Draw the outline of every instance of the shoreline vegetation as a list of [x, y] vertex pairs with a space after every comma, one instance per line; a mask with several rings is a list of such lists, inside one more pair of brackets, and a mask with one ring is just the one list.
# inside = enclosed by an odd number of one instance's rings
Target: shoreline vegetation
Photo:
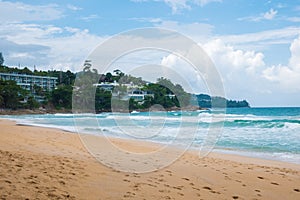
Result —
[[[10, 109], [0, 109], [0, 115], [18, 115], [37, 114], [72, 114], [73, 112], [72, 110], [68, 109], [58, 109], [60, 110], [54, 109], [48, 109], [39, 108], [35, 109], [18, 109], [14, 110]], [[151, 113], [152, 112], [161, 111], [168, 111], [166, 112], [175, 111], [191, 111], [204, 110], [208, 110], [208, 108], [200, 108], [196, 106], [190, 106], [180, 109], [182, 108], [175, 107], [166, 109], [162, 109], [156, 108], [151, 109]], [[119, 110], [114, 112], [126, 113], [135, 112], [135, 111], [140, 112], [148, 112], [150, 111], [149, 109], [138, 109], [134, 110]], [[106, 110], [108, 111], [103, 110], [102, 112], [94, 113], [96, 114], [108, 112], [113, 112], [110, 110]]]
[[[118, 69], [104, 74], [99, 74], [96, 69], [92, 68], [91, 61], [87, 60], [84, 64], [82, 71], [75, 73], [68, 71], [57, 71], [55, 70], [41, 71], [36, 70], [32, 71], [26, 67], [23, 69], [13, 68], [6, 66], [0, 66], [0, 73], [11, 74], [19, 74], [32, 76], [57, 77], [57, 83], [56, 88], [50, 91], [33, 82], [23, 84], [18, 82], [19, 80], [0, 80], [0, 113], [14, 114], [53, 113], [71, 113], [72, 109], [72, 100], [77, 94], [88, 89], [91, 96], [94, 95], [94, 100], [90, 101], [95, 103], [95, 113], [108, 112], [112, 112], [112, 105], [114, 108], [113, 112], [127, 112], [136, 111], [143, 112], [151, 110], [159, 110], [174, 111], [181, 110], [192, 111], [204, 109], [208, 109], [212, 107], [250, 107], [249, 103], [245, 100], [239, 101], [233, 100], [229, 100], [223, 97], [212, 97], [206, 94], [193, 94], [186, 92], [181, 85], [172, 83], [171, 80], [161, 77], [154, 83], [145, 81], [140, 77], [135, 77], [124, 73]], [[21, 85], [26, 85], [26, 89], [22, 88]], [[92, 84], [90, 80], [97, 80]], [[154, 107], [159, 104], [161, 108]]]
[[[0, 154], [1, 158], [0, 169], [0, 198], [5, 199], [114, 199], [235, 199], [300, 199], [300, 165], [276, 161], [272, 161], [219, 153], [211, 153], [206, 157], [200, 158], [197, 151], [188, 150], [177, 160], [168, 166], [150, 173], [127, 173], [106, 166], [97, 161], [85, 148], [78, 134], [69, 133], [61, 130], [29, 126], [18, 126], [12, 121], [0, 119], [1, 130], [0, 135]], [[139, 153], [156, 151], [159, 147], [155, 144], [145, 142], [122, 139], [109, 138], [113, 144], [129, 152]], [[84, 135], [101, 146], [105, 145], [104, 138], [100, 136], [90, 136]], [[135, 162], [154, 163], [157, 161], [149, 159]], [[112, 163], [117, 164], [116, 157], [110, 156]], [[109, 151], [106, 147], [102, 151]], [[170, 150], [170, 155], [174, 151]]]

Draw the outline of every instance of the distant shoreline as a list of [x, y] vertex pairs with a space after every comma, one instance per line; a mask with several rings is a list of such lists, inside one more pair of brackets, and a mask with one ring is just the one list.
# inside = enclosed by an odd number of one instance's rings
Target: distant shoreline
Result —
[[[8, 109], [0, 109], [0, 115], [17, 115], [36, 114], [55, 114], [59, 113], [64, 114], [71, 114], [74, 112], [70, 109], [37, 109], [33, 110], [27, 109], [18, 109], [14, 110]], [[208, 110], [208, 108], [200, 108], [196, 106], [188, 106], [190, 107], [181, 108], [183, 109], [176, 107], [168, 108], [163, 110], [163, 109], [144, 109], [124, 110], [121, 109], [119, 110], [114, 110], [114, 112], [119, 112], [126, 113], [134, 111], [140, 112], [159, 111], [181, 111], [179, 110], [186, 111], [191, 111], [204, 110]], [[95, 113], [97, 114], [105, 112], [113, 112], [110, 110], [102, 110]]]
[[18, 115], [35, 114], [55, 114], [57, 113], [68, 114], [72, 113], [72, 110], [66, 109], [61, 110], [51, 109], [37, 109], [33, 110], [27, 109], [20, 109], [14, 110], [4, 109], [0, 109], [0, 115]]

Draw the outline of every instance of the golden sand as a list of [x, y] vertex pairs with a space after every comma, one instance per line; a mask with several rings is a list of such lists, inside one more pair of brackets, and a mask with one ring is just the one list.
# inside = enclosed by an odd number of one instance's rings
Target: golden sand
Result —
[[[189, 151], [170, 166], [150, 173], [125, 173], [104, 166], [88, 153], [77, 134], [69, 133], [60, 130], [16, 125], [13, 121], [0, 120], [0, 199], [123, 199], [186, 199], [190, 200], [197, 199], [293, 199], [300, 199], [300, 165], [230, 155], [218, 154], [214, 153], [204, 158], [199, 158], [196, 152]], [[136, 142], [117, 139], [112, 140], [125, 148], [146, 151], [157, 148], [157, 146], [149, 143], [141, 145]]]

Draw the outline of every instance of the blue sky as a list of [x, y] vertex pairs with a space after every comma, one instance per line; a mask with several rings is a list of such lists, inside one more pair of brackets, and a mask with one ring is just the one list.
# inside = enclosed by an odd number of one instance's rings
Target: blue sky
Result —
[[[300, 106], [300, 0], [271, 0], [267, 1], [249, 0], [127, 0], [115, 1], [111, 0], [99, 1], [94, 0], [54, 1], [38, 1], [34, 0], [22, 1], [10, 1], [0, 0], [0, 51], [4, 56], [6, 65], [15, 66], [27, 66], [32, 69], [35, 64], [38, 69], [70, 69], [74, 71], [79, 70], [84, 60], [95, 47], [105, 40], [118, 33], [131, 29], [147, 27], [161, 27], [177, 31], [193, 39], [204, 49], [214, 62], [222, 78], [227, 98], [246, 99], [254, 106]], [[166, 55], [161, 61], [167, 65], [174, 61], [172, 55]]]

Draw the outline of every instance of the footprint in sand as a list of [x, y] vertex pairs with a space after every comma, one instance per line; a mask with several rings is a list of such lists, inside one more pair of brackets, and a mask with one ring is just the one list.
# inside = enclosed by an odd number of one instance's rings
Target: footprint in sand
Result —
[[195, 187], [191, 187], [195, 190], [200, 191], [200, 189]]
[[174, 186], [173, 188], [179, 190], [183, 190], [181, 189], [185, 186]]
[[184, 196], [184, 194], [179, 192], [177, 194], [181, 196]]
[[138, 183], [134, 185], [133, 188], [134, 191], [139, 191], [140, 190], [139, 186], [140, 188], [140, 183], [139, 185]]
[[275, 185], [279, 185], [279, 184], [275, 182], [271, 182], [271, 184]]
[[300, 192], [300, 189], [294, 189], [295, 192]]
[[209, 190], [213, 190], [209, 187], [207, 186], [204, 186], [203, 189]]

